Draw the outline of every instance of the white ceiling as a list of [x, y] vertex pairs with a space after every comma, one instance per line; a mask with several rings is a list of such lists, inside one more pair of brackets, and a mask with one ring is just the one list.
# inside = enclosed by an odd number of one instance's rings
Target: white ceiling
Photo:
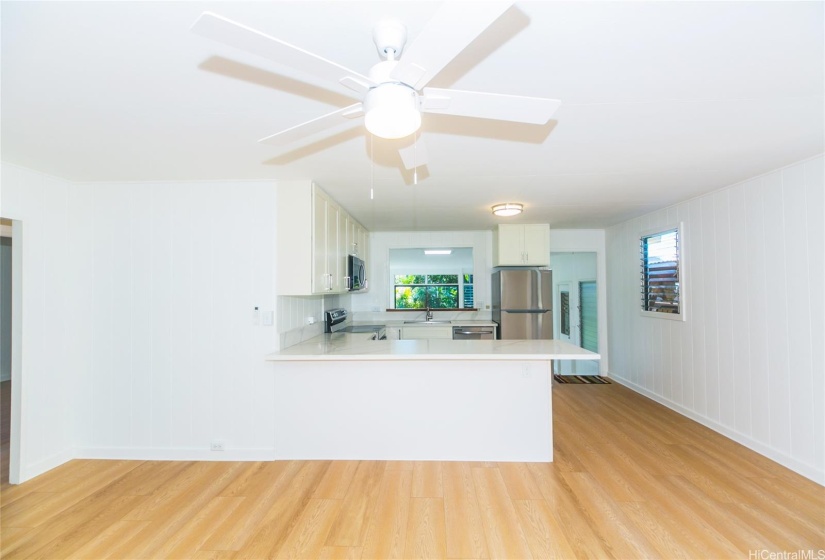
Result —
[[518, 2], [434, 79], [431, 86], [561, 99], [563, 105], [545, 127], [438, 115], [424, 115], [422, 134], [430, 159], [414, 186], [397, 153], [398, 141], [370, 140], [361, 128], [320, 135], [315, 143], [288, 152], [256, 143], [262, 137], [356, 102], [350, 90], [193, 34], [188, 29], [203, 10], [218, 13], [364, 73], [380, 59], [371, 38], [374, 22], [389, 16], [405, 22], [412, 42], [439, 5], [435, 2], [1, 2], [2, 27], [2, 160], [75, 181], [154, 181], [230, 179], [314, 179], [370, 230], [486, 229], [505, 219], [492, 216], [489, 207], [508, 200], [525, 203], [525, 213], [508, 222], [549, 222], [553, 228], [601, 228], [824, 152], [825, 19], [822, 2]]

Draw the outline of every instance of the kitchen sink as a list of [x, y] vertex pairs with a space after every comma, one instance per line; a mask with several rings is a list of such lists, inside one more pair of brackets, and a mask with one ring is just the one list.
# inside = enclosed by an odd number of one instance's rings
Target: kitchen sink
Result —
[[451, 324], [453, 321], [445, 320], [432, 320], [426, 321], [420, 320], [418, 321], [404, 321], [405, 324], [426, 325], [433, 324]]

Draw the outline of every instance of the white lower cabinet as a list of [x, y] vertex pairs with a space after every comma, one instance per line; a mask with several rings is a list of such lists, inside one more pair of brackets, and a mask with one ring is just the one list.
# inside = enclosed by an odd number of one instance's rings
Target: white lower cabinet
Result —
[[452, 339], [452, 325], [424, 325], [422, 326], [406, 326], [401, 328], [401, 339]]

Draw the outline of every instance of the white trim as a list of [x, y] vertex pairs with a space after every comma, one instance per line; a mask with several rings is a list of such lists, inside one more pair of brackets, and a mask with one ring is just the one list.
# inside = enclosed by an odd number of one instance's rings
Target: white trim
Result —
[[22, 417], [22, 392], [25, 381], [23, 374], [24, 359], [23, 352], [23, 293], [24, 289], [23, 276], [23, 223], [19, 220], [12, 220], [12, 312], [11, 379], [12, 383], [11, 390], [9, 466], [9, 484], [18, 484], [44, 471], [28, 474], [33, 468], [36, 472], [38, 467], [34, 466], [26, 469], [22, 467], [24, 448]]
[[273, 461], [281, 459], [273, 449], [228, 449], [224, 451], [212, 451], [208, 449], [196, 448], [170, 448], [137, 447], [133, 448], [76, 448], [74, 454], [74, 458], [101, 460], [130, 460], [153, 461]]
[[825, 485], [825, 472], [818, 470], [813, 466], [795, 459], [774, 448], [757, 441], [737, 431], [726, 427], [704, 416], [687, 409], [628, 380], [620, 377], [616, 374], [610, 373], [608, 378], [690, 419], [695, 421], [732, 440], [821, 485]]
[[10, 478], [10, 484], [20, 484], [44, 473], [60, 466], [75, 458], [71, 450], [64, 450], [45, 459], [41, 460], [29, 465], [20, 466], [20, 472], [16, 480], [12, 481]]

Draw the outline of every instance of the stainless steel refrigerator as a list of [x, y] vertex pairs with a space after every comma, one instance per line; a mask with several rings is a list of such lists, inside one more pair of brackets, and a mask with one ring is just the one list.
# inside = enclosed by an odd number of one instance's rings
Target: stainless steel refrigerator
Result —
[[492, 294], [492, 318], [498, 325], [498, 339], [553, 339], [552, 312], [552, 274], [551, 270], [529, 269], [504, 269], [493, 273], [491, 282]]

